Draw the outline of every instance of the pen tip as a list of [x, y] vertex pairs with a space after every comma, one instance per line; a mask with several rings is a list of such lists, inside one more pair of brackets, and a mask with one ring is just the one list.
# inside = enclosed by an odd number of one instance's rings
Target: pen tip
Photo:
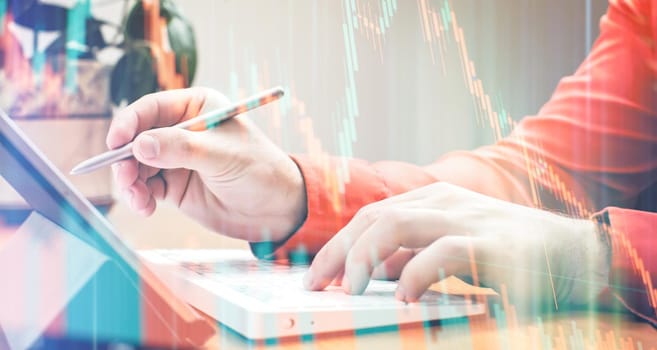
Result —
[[73, 168], [69, 173], [71, 175], [78, 175], [82, 173], [79, 166], [77, 166]]

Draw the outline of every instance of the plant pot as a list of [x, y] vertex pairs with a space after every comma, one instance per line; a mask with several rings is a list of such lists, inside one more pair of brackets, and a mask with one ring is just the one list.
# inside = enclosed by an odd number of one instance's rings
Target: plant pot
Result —
[[[107, 150], [105, 143], [105, 139], [111, 119], [109, 115], [100, 115], [81, 118], [35, 119], [15, 120], [19, 126], [42, 152], [81, 193], [103, 212], [107, 212], [113, 204], [111, 171], [109, 167], [103, 168], [88, 174], [73, 176], [68, 174], [73, 166], [86, 159]], [[9, 224], [19, 224], [29, 215], [31, 208], [11, 186], [0, 177], [0, 221]]]

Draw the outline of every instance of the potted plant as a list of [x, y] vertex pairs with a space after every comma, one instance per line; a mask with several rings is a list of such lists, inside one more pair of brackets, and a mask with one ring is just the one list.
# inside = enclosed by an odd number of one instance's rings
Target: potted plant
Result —
[[[61, 5], [51, 1], [44, 3], [38, 0], [0, 0], [0, 104], [62, 172], [66, 174], [76, 163], [105, 150], [104, 138], [115, 106], [132, 102], [141, 96], [154, 91], [190, 86], [195, 73], [197, 56], [193, 27], [182, 15], [172, 0], [158, 0], [124, 1], [123, 11], [115, 23], [95, 18], [92, 14], [90, 0], [69, 1]], [[104, 169], [93, 174], [69, 178], [96, 206], [107, 211], [113, 204], [110, 169]], [[29, 212], [26, 203], [0, 178], [0, 216], [9, 221], [20, 222]], [[107, 38], [108, 29], [114, 28], [114, 34]]]

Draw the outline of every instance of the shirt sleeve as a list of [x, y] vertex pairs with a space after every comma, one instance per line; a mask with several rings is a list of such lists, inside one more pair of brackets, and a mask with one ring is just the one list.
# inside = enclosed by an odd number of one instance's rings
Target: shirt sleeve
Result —
[[[519, 170], [519, 174], [537, 186], [546, 202], [535, 205], [557, 208], [566, 204], [573, 206], [583, 216], [590, 214], [579, 207], [596, 211], [610, 205], [631, 206], [637, 195], [654, 183], [657, 176], [657, 99], [655, 42], [657, 14], [649, 1], [611, 0], [607, 14], [601, 20], [601, 33], [588, 57], [573, 75], [563, 78], [551, 98], [535, 116], [525, 118], [514, 130], [513, 134], [493, 146], [481, 148], [478, 152], [506, 168]], [[551, 197], [562, 197], [568, 193], [576, 199], [559, 200], [557, 204], [550, 203]]]

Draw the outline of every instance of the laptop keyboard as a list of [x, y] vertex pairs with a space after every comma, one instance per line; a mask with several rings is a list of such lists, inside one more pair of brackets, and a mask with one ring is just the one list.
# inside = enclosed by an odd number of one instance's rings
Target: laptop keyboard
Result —
[[[327, 308], [343, 307], [356, 308], [360, 307], [397, 308], [404, 303], [394, 299], [397, 282], [371, 280], [363, 295], [352, 296], [345, 294], [340, 286], [330, 286], [320, 292], [307, 291], [303, 288], [302, 279], [308, 267], [303, 265], [289, 265], [257, 260], [248, 251], [222, 251], [222, 256], [217, 256], [218, 250], [159, 250], [154, 252], [160, 256], [172, 261], [199, 277], [194, 278], [194, 282], [210, 289], [218, 285], [228, 288], [244, 296], [281, 309], [298, 309], [302, 304], [304, 308]], [[419, 302], [428, 305], [438, 305], [448, 303], [452, 305], [468, 303], [464, 298], [446, 295], [433, 291], [427, 291]]]

